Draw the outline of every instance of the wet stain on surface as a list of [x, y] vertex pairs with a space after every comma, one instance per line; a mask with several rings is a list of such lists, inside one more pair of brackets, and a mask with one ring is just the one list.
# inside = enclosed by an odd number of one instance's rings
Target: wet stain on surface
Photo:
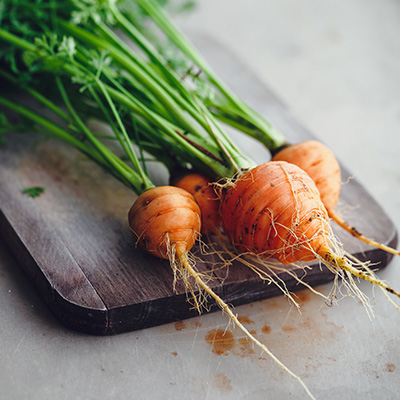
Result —
[[386, 366], [387, 371], [390, 372], [394, 372], [394, 371], [396, 368], [396, 366], [392, 363], [387, 363]]
[[283, 326], [282, 329], [284, 332], [289, 332], [294, 330], [296, 329], [290, 326]]
[[240, 357], [244, 358], [252, 354], [254, 354], [254, 349], [253, 349], [251, 340], [248, 338], [241, 338], [243, 339], [239, 339], [240, 349]]
[[218, 373], [215, 375], [214, 382], [215, 386], [221, 390], [222, 391], [230, 391], [232, 390], [231, 381], [227, 376], [222, 373]]
[[230, 332], [220, 329], [215, 329], [208, 332], [205, 338], [206, 342], [210, 344], [212, 352], [218, 355], [224, 355], [228, 353], [234, 347], [235, 343], [233, 336]]
[[296, 302], [300, 305], [304, 304], [305, 303], [310, 300], [310, 294], [306, 291], [298, 291], [300, 292], [296, 292], [294, 297], [295, 297]]
[[247, 316], [239, 316], [238, 318], [239, 322], [241, 322], [243, 324], [252, 324], [255, 322], [253, 321]]
[[185, 325], [184, 321], [178, 321], [176, 322], [175, 323], [175, 328], [178, 332], [179, 331], [186, 329], [186, 325]]
[[262, 328], [262, 332], [267, 334], [271, 332], [271, 330], [270, 326], [266, 325], [265, 324]]

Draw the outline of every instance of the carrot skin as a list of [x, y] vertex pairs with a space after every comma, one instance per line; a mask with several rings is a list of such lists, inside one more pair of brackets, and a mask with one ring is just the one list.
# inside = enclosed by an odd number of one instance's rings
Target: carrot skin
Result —
[[328, 246], [329, 228], [329, 219], [325, 208], [321, 201], [318, 190], [310, 177], [302, 170], [295, 165], [284, 162], [267, 162], [242, 175], [228, 192], [223, 201], [221, 207], [222, 223], [226, 234], [237, 250], [243, 253], [249, 252], [267, 257], [274, 257], [284, 264], [288, 264], [298, 261], [309, 261], [315, 259], [315, 254], [321, 246]]
[[273, 157], [272, 161], [285, 161], [296, 165], [308, 173], [315, 183], [320, 193], [321, 198], [328, 212], [333, 211], [338, 203], [341, 189], [341, 175], [340, 166], [333, 152], [325, 145], [315, 140], [310, 140], [288, 146], [279, 152]]
[[190, 193], [194, 198], [200, 207], [202, 220], [202, 225], [201, 232], [206, 234], [215, 233], [217, 229], [219, 229], [221, 223], [219, 211], [220, 205], [220, 199], [215, 190], [212, 180], [202, 174], [192, 173], [194, 174], [189, 174], [178, 180], [174, 185], [183, 189]]
[[134, 240], [140, 247], [149, 253], [159, 258], [168, 259], [172, 245], [179, 255], [190, 250], [193, 246], [197, 238], [201, 228], [201, 216], [199, 207], [192, 196], [184, 190], [179, 188], [168, 186], [163, 186], [150, 189], [139, 196], [131, 208], [128, 215], [129, 223]]

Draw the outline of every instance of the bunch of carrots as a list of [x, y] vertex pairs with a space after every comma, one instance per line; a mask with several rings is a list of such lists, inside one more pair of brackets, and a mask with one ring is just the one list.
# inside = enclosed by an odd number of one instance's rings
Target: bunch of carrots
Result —
[[[3, 130], [31, 132], [36, 131], [73, 146], [113, 175], [138, 195], [128, 214], [129, 227], [136, 244], [156, 257], [169, 260], [175, 276], [183, 279], [200, 313], [203, 295], [211, 297], [250, 339], [300, 382], [309, 395], [313, 397], [301, 379], [287, 368], [241, 324], [234, 312], [209, 286], [197, 269], [190, 251], [200, 239], [200, 233], [217, 237], [227, 259], [244, 255], [242, 261], [253, 268], [252, 257], [269, 265], [275, 260], [282, 264], [296, 264], [301, 268], [310, 261], [317, 260], [349, 283], [348, 289], [361, 296], [352, 277], [361, 278], [400, 298], [399, 293], [377, 278], [368, 265], [348, 256], [332, 234], [331, 219], [339, 223], [361, 240], [395, 254], [400, 252], [366, 238], [341, 220], [335, 211], [340, 192], [340, 167], [331, 151], [319, 142], [312, 141], [290, 145], [279, 131], [230, 91], [154, 0], [101, 1], [69, 0], [59, 4], [52, 0], [5, 0], [0, 21], [0, 77], [2, 85], [17, 88], [25, 96], [7, 97], [0, 94], [0, 105], [22, 118], [15, 125], [4, 117], [0, 119]], [[257, 139], [271, 151], [272, 160], [259, 165], [243, 154], [223, 128], [221, 121]], [[161, 162], [170, 170], [172, 186], [155, 187], [148, 175], [147, 165], [151, 162]], [[94, 132], [89, 123], [95, 119], [106, 123], [110, 129], [105, 133]], [[173, 49], [173, 56], [164, 52], [164, 48]], [[39, 107], [47, 109], [45, 115], [38, 111]]]

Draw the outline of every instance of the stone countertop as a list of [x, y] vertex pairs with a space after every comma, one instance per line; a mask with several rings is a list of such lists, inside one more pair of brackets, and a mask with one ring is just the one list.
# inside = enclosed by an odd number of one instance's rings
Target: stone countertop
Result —
[[[202, 0], [194, 13], [175, 19], [183, 30], [217, 38], [222, 45], [239, 56], [278, 95], [305, 126], [327, 143], [358, 180], [372, 193], [400, 230], [400, 74], [400, 3], [394, 0], [340, 1], [249, 0], [245, 2], [230, 0]], [[206, 340], [210, 331], [227, 328], [227, 319], [219, 312], [172, 324], [110, 337], [94, 337], [67, 330], [57, 322], [23, 276], [8, 250], [0, 243], [0, 339], [0, 399], [56, 399], [300, 399], [307, 398], [301, 386], [258, 350], [249, 345], [238, 329], [232, 329], [233, 340], [214, 350]], [[397, 398], [400, 388], [399, 313], [380, 292], [362, 281], [359, 286], [374, 302], [375, 319], [370, 321], [360, 302], [347, 298], [334, 307], [327, 307], [321, 298], [309, 292], [300, 292], [302, 307], [301, 315], [283, 298], [279, 297], [239, 307], [235, 309], [247, 325], [288, 367], [301, 376], [315, 396], [322, 399]], [[400, 289], [400, 259], [395, 259], [378, 275]], [[317, 288], [328, 295], [331, 284]]]

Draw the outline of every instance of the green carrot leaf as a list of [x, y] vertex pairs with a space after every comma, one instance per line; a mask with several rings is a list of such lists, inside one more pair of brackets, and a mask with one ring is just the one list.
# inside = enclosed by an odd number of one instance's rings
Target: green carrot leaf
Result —
[[29, 187], [22, 190], [22, 193], [32, 198], [35, 198], [40, 196], [46, 190], [42, 187], [38, 186], [33, 186], [35, 187]]

